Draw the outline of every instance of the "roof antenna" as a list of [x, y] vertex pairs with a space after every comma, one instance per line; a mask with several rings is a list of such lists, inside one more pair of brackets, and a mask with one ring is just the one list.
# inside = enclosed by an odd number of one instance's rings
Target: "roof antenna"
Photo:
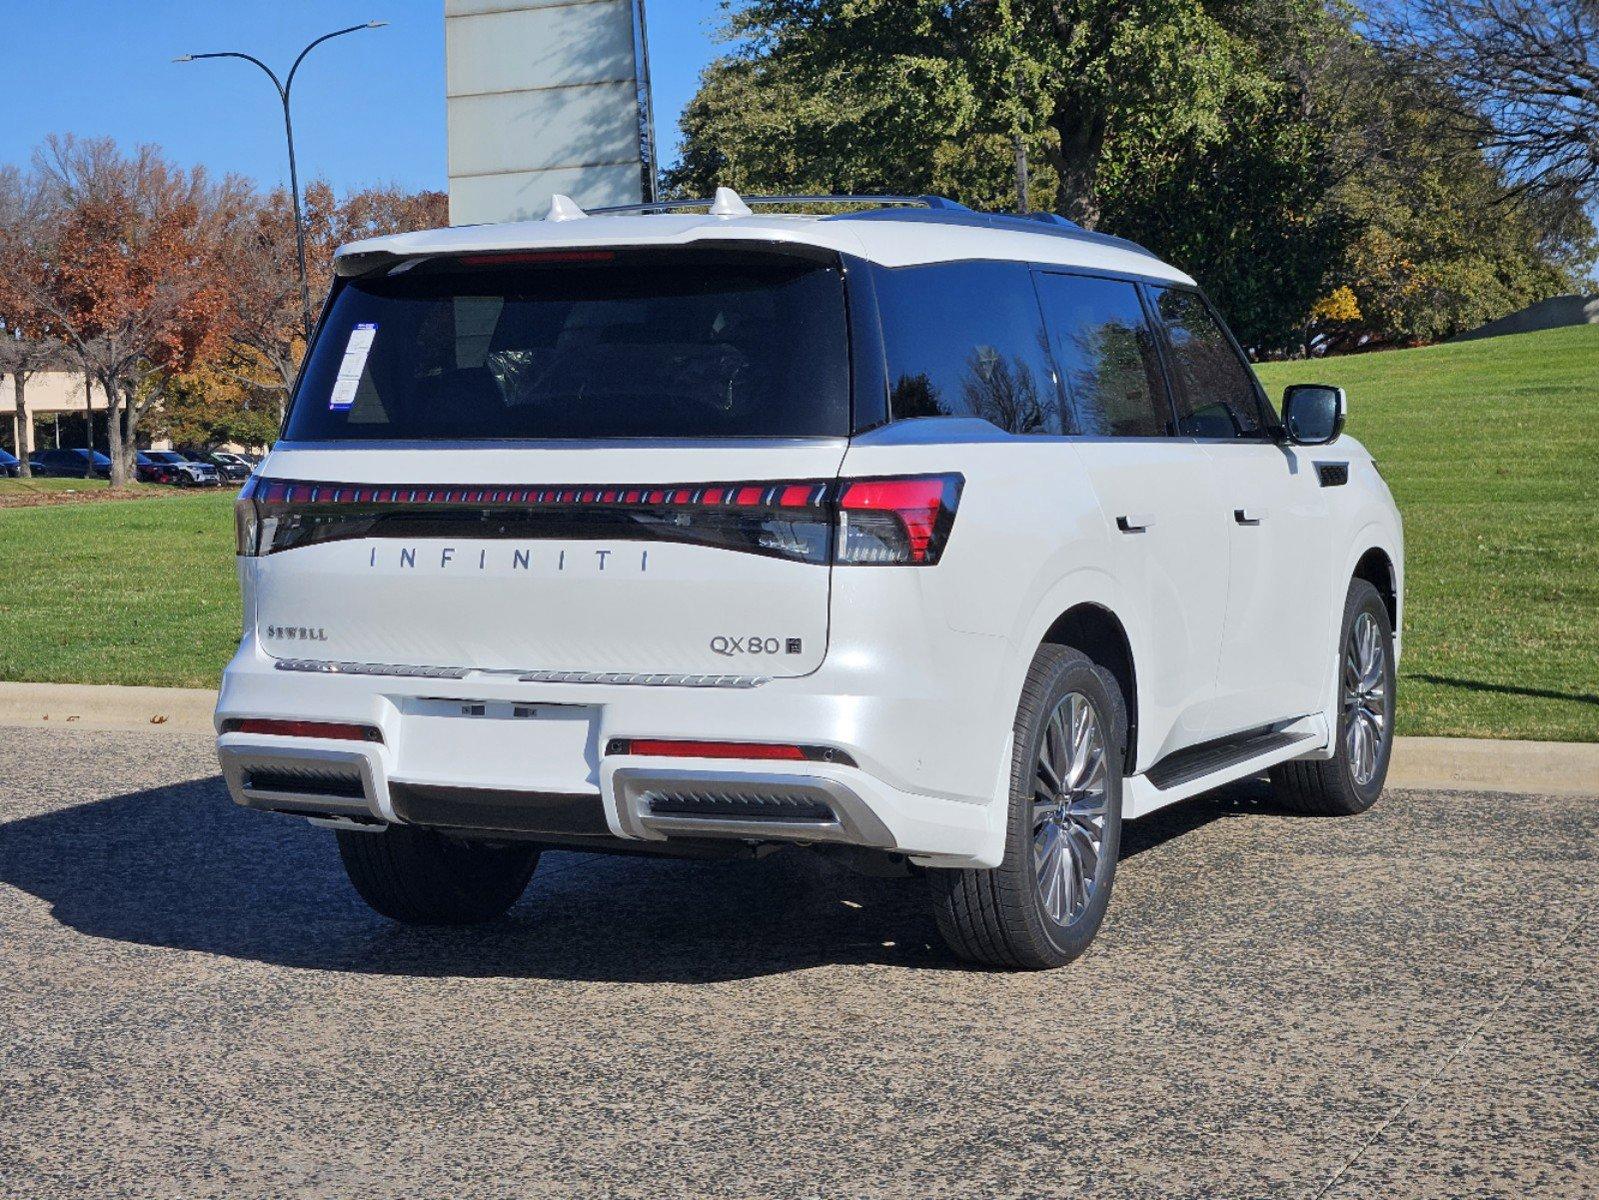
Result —
[[544, 218], [545, 221], [558, 222], [586, 218], [588, 214], [573, 199], [566, 195], [557, 193], [552, 196], [549, 208]]
[[728, 187], [717, 187], [714, 200], [709, 209], [709, 215], [719, 217], [747, 217], [753, 215], [752, 211], [735, 190]]

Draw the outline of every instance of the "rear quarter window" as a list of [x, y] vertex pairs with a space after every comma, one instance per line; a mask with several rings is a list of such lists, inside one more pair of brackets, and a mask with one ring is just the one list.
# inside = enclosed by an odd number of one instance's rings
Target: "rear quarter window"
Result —
[[1070, 404], [1069, 432], [1083, 436], [1148, 438], [1167, 436], [1171, 431], [1171, 412], [1156, 347], [1135, 283], [1126, 280], [1041, 271], [1036, 278], [1063, 385]]
[[877, 268], [874, 280], [882, 323], [892, 419], [934, 416], [967, 416], [982, 418], [1013, 434], [1053, 435], [1063, 432], [1061, 413], [1036, 295], [1028, 267], [1021, 263], [972, 261], [897, 268]]

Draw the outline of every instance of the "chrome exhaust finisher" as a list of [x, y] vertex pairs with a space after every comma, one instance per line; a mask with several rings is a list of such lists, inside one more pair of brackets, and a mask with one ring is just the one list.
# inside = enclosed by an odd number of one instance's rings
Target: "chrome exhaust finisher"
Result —
[[234, 801], [242, 806], [314, 819], [375, 828], [387, 824], [375, 801], [377, 792], [366, 755], [360, 750], [329, 747], [257, 746], [221, 746], [218, 753], [223, 778]]
[[612, 777], [617, 816], [624, 832], [631, 837], [661, 841], [675, 836], [733, 838], [753, 841], [824, 842], [888, 849], [895, 845], [892, 833], [848, 785], [832, 778], [782, 772], [728, 772], [639, 766], [618, 768]]

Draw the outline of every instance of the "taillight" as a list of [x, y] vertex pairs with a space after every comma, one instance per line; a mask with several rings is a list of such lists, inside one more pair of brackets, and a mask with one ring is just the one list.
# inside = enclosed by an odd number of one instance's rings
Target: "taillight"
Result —
[[383, 741], [379, 728], [361, 724], [290, 719], [252, 718], [231, 718], [223, 721], [222, 732], [227, 733], [235, 732], [253, 734], [377, 742]]
[[260, 528], [259, 514], [253, 498], [257, 482], [253, 473], [246, 481], [234, 505], [236, 540], [236, 553], [241, 556], [257, 556], [260, 552], [259, 538]]
[[365, 538], [460, 538], [670, 541], [825, 565], [931, 565], [938, 562], [952, 525], [964, 480], [954, 473], [867, 479], [754, 481], [674, 484], [625, 483], [540, 485], [378, 484], [280, 480], [250, 476], [235, 506], [237, 553], [243, 556], [266, 555], [303, 546]]
[[930, 565], [937, 564], [952, 527], [964, 479], [958, 474], [844, 480], [840, 481], [835, 563], [851, 565]]

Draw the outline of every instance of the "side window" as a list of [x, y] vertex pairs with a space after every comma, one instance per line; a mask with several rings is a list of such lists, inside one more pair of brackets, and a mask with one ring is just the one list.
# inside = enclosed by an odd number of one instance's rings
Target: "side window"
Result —
[[1252, 372], [1198, 293], [1169, 289], [1154, 289], [1156, 305], [1165, 328], [1173, 377], [1179, 433], [1184, 436], [1212, 438], [1247, 438], [1264, 436], [1264, 422]]
[[1064, 432], [1038, 305], [1028, 267], [1019, 263], [973, 261], [876, 270], [875, 283], [887, 362], [892, 420], [926, 416], [976, 416], [1014, 434], [1048, 435]]
[[1170, 434], [1171, 416], [1157, 354], [1135, 284], [1128, 281], [1042, 272], [1035, 278], [1068, 406], [1067, 432], [1084, 436], [1159, 437]]

